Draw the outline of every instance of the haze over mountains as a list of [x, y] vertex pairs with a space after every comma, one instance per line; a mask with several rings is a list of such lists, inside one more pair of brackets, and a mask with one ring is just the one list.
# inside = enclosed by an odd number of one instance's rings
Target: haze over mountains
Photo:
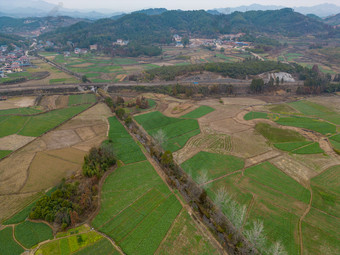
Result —
[[[2, 0], [0, 3], [0, 16], [6, 16], [18, 18], [31, 17], [60, 16], [70, 16], [76, 18], [99, 19], [104, 18], [108, 18], [113, 16], [122, 15], [123, 13], [116, 10], [104, 9], [87, 10], [85, 9], [74, 9], [64, 8], [62, 4], [57, 5], [41, 0], [18, 0], [14, 1], [10, 0]], [[294, 10], [303, 14], [314, 14], [322, 18], [334, 15], [340, 13], [340, 6], [327, 3], [309, 7], [293, 7]], [[279, 10], [288, 6], [268, 5], [253, 4], [248, 6], [243, 6], [232, 8], [227, 7], [211, 9], [210, 13], [216, 14], [221, 13], [226, 14], [230, 14], [233, 12], [238, 11], [242, 12], [254, 10]]]

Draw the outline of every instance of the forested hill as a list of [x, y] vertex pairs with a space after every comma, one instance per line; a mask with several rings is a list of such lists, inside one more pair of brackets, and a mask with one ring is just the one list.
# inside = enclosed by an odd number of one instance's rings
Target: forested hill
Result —
[[102, 19], [92, 23], [82, 23], [59, 29], [53, 32], [47, 33], [41, 36], [42, 39], [48, 39], [56, 42], [63, 43], [70, 40], [81, 47], [85, 47], [93, 43], [111, 43], [117, 39], [124, 39], [138, 42], [142, 44], [159, 43], [167, 43], [171, 42], [173, 33], [185, 35], [207, 37], [214, 37], [219, 34], [235, 33], [240, 32], [256, 32], [272, 34], [281, 34], [287, 36], [302, 36], [308, 34], [324, 34], [326, 37], [328, 33], [334, 34], [334, 28], [319, 21], [295, 12], [291, 9], [285, 9], [270, 11], [251, 11], [243, 13], [239, 12], [235, 12], [229, 15], [213, 15], [203, 11], [168, 11], [164, 12], [159, 15], [147, 15], [143, 13], [134, 13], [124, 16], [118, 20], [106, 19]]

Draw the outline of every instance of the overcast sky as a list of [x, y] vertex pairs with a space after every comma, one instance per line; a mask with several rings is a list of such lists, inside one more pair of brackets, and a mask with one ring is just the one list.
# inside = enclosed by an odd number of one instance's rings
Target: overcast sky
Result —
[[[325, 0], [288, 0], [284, 1], [280, 0], [256, 0], [258, 1], [250, 0], [202, 0], [44, 0], [48, 2], [57, 4], [61, 2], [65, 8], [88, 9], [109, 9], [117, 11], [130, 11], [148, 8], [156, 8], [163, 7], [169, 9], [178, 9], [189, 10], [222, 8], [239, 6], [244, 5], [249, 5], [255, 3], [265, 5], [281, 5], [289, 7], [300, 6], [310, 6], [325, 3]], [[339, 0], [326, 0], [326, 2], [339, 5]]]

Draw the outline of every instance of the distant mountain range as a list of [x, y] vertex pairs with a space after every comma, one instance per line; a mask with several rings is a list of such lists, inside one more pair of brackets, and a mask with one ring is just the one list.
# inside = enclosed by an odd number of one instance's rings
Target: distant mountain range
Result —
[[[40, 0], [0, 0], [0, 16], [6, 16], [18, 18], [33, 17], [60, 16], [68, 16], [76, 18], [83, 18], [95, 20], [98, 19], [114, 17], [126, 15], [126, 13], [119, 12], [107, 9], [85, 10], [64, 8], [62, 4], [58, 5], [53, 4]], [[297, 12], [304, 14], [313, 14], [323, 18], [326, 17], [335, 15], [340, 13], [340, 6], [325, 3], [323, 4], [310, 7], [294, 7], [293, 9]], [[220, 13], [225, 14], [230, 14], [236, 11], [243, 12], [255, 10], [278, 10], [286, 7], [287, 6], [265, 5], [253, 4], [248, 6], [243, 6], [232, 8], [219, 8], [207, 11], [211, 14], [215, 15]], [[150, 9], [138, 11], [149, 15], [159, 15], [168, 10], [161, 8], [157, 8], [155, 9]]]
[[[300, 6], [302, 7], [293, 7], [294, 11], [305, 15], [308, 14], [313, 14], [323, 18], [326, 17], [340, 13], [340, 6], [339, 6], [332, 4], [324, 3], [326, 4], [315, 5], [317, 6], [306, 7]], [[286, 7], [285, 6], [269, 5], [267, 5], [253, 4], [248, 6], [243, 6], [232, 8], [222, 8], [214, 9], [214, 10], [224, 14], [229, 14], [236, 11], [243, 12], [255, 10], [255, 11], [260, 10], [278, 10]]]
[[109, 18], [117, 15], [124, 14], [121, 12], [116, 12], [109, 10], [102, 9], [94, 10], [79, 10], [64, 8], [62, 4], [58, 5], [53, 4], [40, 0], [0, 0], [0, 16], [5, 16], [17, 18], [35, 17], [58, 16], [67, 16], [75, 18], [98, 19], [105, 18]]

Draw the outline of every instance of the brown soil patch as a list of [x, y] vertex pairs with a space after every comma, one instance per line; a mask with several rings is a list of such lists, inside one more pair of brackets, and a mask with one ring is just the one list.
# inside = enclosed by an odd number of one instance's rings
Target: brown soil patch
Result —
[[323, 155], [323, 154], [304, 155], [298, 154], [292, 154], [291, 157], [300, 163], [311, 169], [316, 173], [319, 173], [327, 169], [332, 166], [340, 164], [340, 160], [337, 158], [332, 157]]
[[88, 152], [92, 147], [96, 147], [100, 146], [101, 143], [107, 139], [106, 135], [104, 136], [100, 136], [94, 137], [94, 138], [77, 144], [72, 147], [75, 148], [77, 148], [76, 149]]
[[29, 176], [25, 185], [20, 191], [23, 192], [29, 192], [40, 191], [54, 186], [58, 184], [62, 179], [70, 176], [81, 169], [81, 165], [69, 162], [49, 155], [43, 152], [38, 152], [36, 155], [29, 168]]
[[35, 154], [33, 153], [24, 153], [20, 152], [20, 153], [13, 154], [8, 157], [0, 162], [0, 195], [6, 194], [10, 194], [19, 191], [22, 186], [25, 182], [27, 175], [27, 170]]
[[65, 148], [63, 149], [62, 149], [47, 151], [46, 154], [63, 160], [71, 162], [77, 164], [82, 165], [84, 160], [84, 156], [86, 155], [86, 152], [73, 148]]
[[58, 95], [55, 95], [51, 96], [44, 96], [41, 101], [40, 104], [40, 106], [42, 106], [47, 110], [51, 110], [56, 109], [56, 101], [58, 97]]
[[339, 95], [335, 96], [336, 95], [332, 96], [321, 96], [308, 98], [307, 100], [315, 103], [323, 105], [331, 109], [338, 111], [340, 111], [340, 97]]
[[0, 196], [0, 209], [1, 207], [0, 214], [0, 222], [5, 219], [9, 218], [12, 215], [19, 211], [39, 197], [39, 193], [27, 193], [23, 194], [18, 194], [10, 195]]
[[10, 98], [5, 101], [0, 101], [0, 110], [10, 109], [15, 108], [27, 107], [34, 106], [35, 101], [36, 97], [16, 97], [14, 98]]
[[104, 125], [97, 125], [92, 127], [93, 131], [97, 134], [95, 135], [102, 136], [104, 135], [105, 137], [107, 134], [108, 128], [108, 124]]
[[[194, 106], [193, 105], [188, 103], [182, 103], [184, 104], [180, 104], [173, 108], [171, 112], [171, 113], [176, 115], [177, 114], [184, 114], [182, 113], [190, 108]], [[192, 109], [189, 110], [192, 111]]]
[[200, 124], [201, 123], [205, 122], [210, 123], [214, 121], [220, 121], [229, 118], [234, 117], [237, 113], [241, 111], [241, 107], [238, 105], [229, 105], [223, 106], [220, 104], [218, 105], [210, 105], [216, 110], [206, 115], [199, 119]]
[[42, 137], [43, 140], [46, 144], [48, 149], [58, 149], [66, 147], [69, 147], [78, 143], [82, 141], [81, 140], [80, 138], [74, 130], [56, 130]]
[[278, 151], [272, 150], [262, 154], [258, 155], [254, 157], [246, 159], [245, 164], [245, 166], [246, 168], [251, 166], [256, 165], [263, 162], [268, 160], [279, 156], [280, 155], [281, 155]]
[[287, 155], [288, 156], [282, 156], [271, 160], [269, 161], [288, 175], [306, 187], [308, 187], [309, 181], [309, 180], [317, 174], [309, 168], [297, 162]]
[[230, 118], [226, 119], [212, 122], [210, 123], [210, 127], [215, 130], [222, 133], [231, 134], [244, 131], [250, 129], [250, 127], [246, 125], [244, 125], [237, 123], [234, 119]]
[[0, 138], [0, 150], [11, 150], [13, 151], [18, 149], [35, 139], [35, 137], [30, 137], [18, 135], [14, 134], [14, 135], [7, 136], [2, 138]]
[[258, 99], [250, 98], [234, 98], [229, 97], [225, 98], [221, 98], [221, 99], [225, 105], [242, 105], [246, 106], [257, 105], [261, 105], [266, 104], [266, 102], [262, 100]]
[[261, 135], [254, 133], [254, 131], [250, 130], [245, 130], [247, 131], [240, 132], [232, 136], [233, 142], [233, 146], [232, 151], [234, 154], [239, 156], [245, 158], [253, 157], [266, 152], [271, 149], [270, 148], [267, 144], [265, 138]]
[[68, 107], [68, 104], [69, 96], [60, 95], [60, 97], [59, 95], [55, 102], [56, 106], [56, 108], [64, 108]]
[[79, 136], [82, 140], [87, 140], [92, 138], [96, 136], [96, 134], [91, 127], [82, 127], [84, 128], [80, 128], [76, 129], [76, 131]]

